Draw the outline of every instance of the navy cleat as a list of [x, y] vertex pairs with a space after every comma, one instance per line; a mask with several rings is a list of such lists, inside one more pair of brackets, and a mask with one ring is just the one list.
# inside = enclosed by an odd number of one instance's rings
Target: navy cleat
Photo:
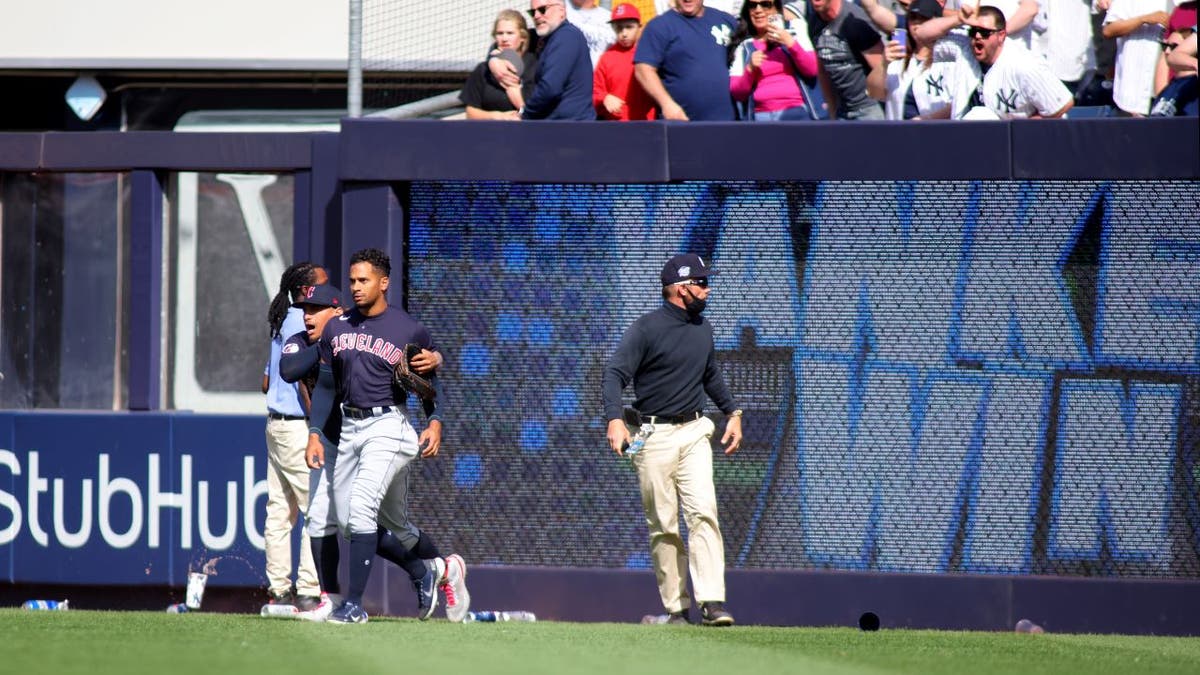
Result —
[[356, 603], [347, 601], [331, 613], [325, 621], [336, 624], [365, 623], [368, 621], [368, 614]]
[[418, 616], [420, 620], [424, 621], [430, 618], [438, 604], [437, 595], [439, 583], [446, 572], [446, 563], [441, 557], [426, 562], [427, 572], [423, 579], [413, 582], [414, 588], [417, 594], [418, 604]]
[[729, 626], [734, 624], [734, 618], [724, 607], [723, 602], [707, 602], [701, 604], [701, 608], [702, 624], [706, 626]]

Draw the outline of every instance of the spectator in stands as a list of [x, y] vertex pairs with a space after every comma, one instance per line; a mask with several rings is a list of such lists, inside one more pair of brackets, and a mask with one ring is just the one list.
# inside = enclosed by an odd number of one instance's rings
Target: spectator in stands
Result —
[[871, 21], [860, 7], [846, 0], [810, 0], [813, 12], [808, 22], [809, 35], [816, 47], [819, 65], [820, 81], [831, 119], [856, 120], [884, 120], [884, 112], [880, 102], [886, 95], [883, 44]]
[[1112, 0], [1105, 17], [1103, 31], [1104, 37], [1117, 39], [1117, 50], [1113, 88], [1114, 105], [1126, 115], [1143, 116], [1149, 113], [1151, 100], [1155, 94], [1154, 83], [1156, 68], [1161, 55], [1161, 30], [1168, 24], [1169, 16], [1165, 9], [1164, 0]]
[[1166, 44], [1172, 33], [1182, 30], [1190, 30], [1197, 24], [1197, 4], [1194, 0], [1187, 2], [1181, 2], [1181, 0], [1174, 0], [1176, 6], [1170, 11], [1167, 25], [1163, 32], [1164, 51], [1158, 62], [1155, 74], [1154, 91], [1157, 96], [1177, 74], [1175, 70], [1171, 69], [1166, 62]]
[[1043, 55], [1055, 75], [1074, 95], [1086, 73], [1096, 67], [1096, 61], [1090, 17], [1090, 0], [1042, 0], [1042, 10], [1046, 27], [1045, 31], [1035, 36], [1035, 52]]
[[727, 53], [736, 25], [735, 17], [725, 12], [705, 7], [703, 0], [676, 0], [676, 8], [653, 18], [644, 29], [635, 53], [635, 76], [643, 88], [657, 103], [661, 118], [669, 120], [707, 120], [722, 121], [735, 119], [729, 93], [729, 79]]
[[[732, 16], [737, 14], [740, 6], [739, 0], [709, 0], [704, 5], [709, 9], [716, 9], [726, 13]], [[661, 15], [676, 8], [676, 0], [654, 0], [653, 4], [656, 10], [655, 15]]]
[[542, 42], [534, 89], [520, 113], [522, 119], [554, 119], [595, 120], [595, 112], [591, 103], [591, 94], [593, 74], [586, 40], [582, 32], [566, 20], [566, 11], [562, 0], [531, 0], [529, 14], [534, 20], [536, 32]]
[[1168, 63], [1171, 67], [1181, 70], [1197, 70], [1197, 26], [1193, 25], [1191, 29], [1191, 34], [1181, 41], [1179, 46], [1170, 50], [1167, 57]]
[[620, 3], [611, 12], [611, 28], [616, 40], [601, 57], [594, 73], [593, 84], [593, 102], [598, 118], [622, 121], [654, 119], [654, 102], [635, 79], [633, 59], [641, 26], [640, 11], [631, 3]]
[[1003, 13], [1007, 26], [1012, 29], [1010, 38], [1023, 44], [1027, 49], [1031, 47], [1033, 34], [1032, 25], [1039, 12], [1039, 0], [945, 0], [944, 5], [944, 16], [936, 20], [926, 22], [917, 32], [917, 36], [925, 41], [934, 42], [957, 28], [971, 22], [981, 6], [994, 6]]
[[886, 84], [888, 95], [885, 105], [887, 120], [926, 119], [949, 119], [952, 110], [951, 91], [946, 82], [946, 72], [942, 69], [933, 70], [933, 45], [916, 37], [914, 30], [926, 21], [942, 16], [943, 9], [938, 0], [914, 0], [908, 7], [905, 24], [906, 46], [890, 40], [885, 49], [885, 57], [888, 61]]
[[1039, 22], [1040, 4], [1045, 0], [948, 0], [947, 5], [956, 5], [964, 19], [969, 23], [983, 6], [991, 6], [1000, 10], [1004, 15], [1007, 28], [1008, 39], [1019, 43], [1028, 50], [1032, 50], [1034, 33], [1045, 30], [1045, 24]]
[[[985, 5], [979, 9], [968, 30], [972, 43], [972, 51], [984, 71], [979, 104], [990, 112], [990, 119], [1033, 118], [1061, 118], [1072, 106], [1074, 101], [1069, 91], [1050, 71], [1046, 63], [1016, 42], [1006, 40], [1005, 21], [1003, 13], [997, 8]], [[980, 117], [977, 109], [967, 116], [974, 118]]]
[[742, 119], [767, 120], [810, 120], [815, 118], [802, 77], [815, 84], [817, 75], [816, 56], [807, 33], [797, 34], [789, 27], [785, 29], [782, 0], [745, 0], [741, 12], [741, 23], [735, 40], [738, 44], [730, 70], [730, 94], [744, 109]]
[[1156, 99], [1151, 109], [1150, 116], [1197, 116], [1200, 111], [1200, 86], [1197, 75], [1196, 32], [1193, 26], [1172, 32], [1163, 43], [1168, 65], [1174, 76]]
[[489, 70], [487, 61], [481, 62], [470, 75], [460, 95], [460, 99], [466, 107], [467, 119], [519, 119], [518, 111], [524, 106], [525, 98], [531, 94], [535, 80], [537, 58], [529, 49], [529, 33], [525, 19], [518, 11], [509, 9], [500, 11], [494, 22], [492, 34], [498, 55], [515, 67], [519, 65], [519, 81], [509, 86], [502, 85]]
[[567, 20], [573, 25], [579, 28], [586, 38], [592, 64], [594, 68], [606, 50], [614, 41], [615, 37], [609, 24], [610, 12], [602, 7], [598, 6], [597, 0], [566, 0]]

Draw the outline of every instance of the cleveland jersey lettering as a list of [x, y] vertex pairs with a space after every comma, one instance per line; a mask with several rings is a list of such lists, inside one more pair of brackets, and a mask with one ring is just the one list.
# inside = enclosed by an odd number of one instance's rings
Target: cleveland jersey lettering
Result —
[[340, 334], [333, 344], [333, 353], [335, 357], [342, 351], [348, 349], [367, 352], [380, 357], [387, 361], [392, 366], [399, 362], [402, 349], [384, 339], [365, 334]]
[[404, 344], [414, 344], [429, 350], [436, 350], [428, 330], [405, 311], [390, 306], [378, 316], [366, 317], [356, 310], [327, 323], [319, 343], [322, 362], [331, 364], [341, 400], [347, 405], [358, 408], [382, 406], [405, 405], [405, 400], [397, 400], [392, 386], [393, 368], [403, 355]]

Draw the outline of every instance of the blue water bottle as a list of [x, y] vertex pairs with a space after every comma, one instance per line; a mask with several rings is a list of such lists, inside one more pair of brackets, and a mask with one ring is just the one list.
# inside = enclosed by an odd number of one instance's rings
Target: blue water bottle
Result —
[[22, 604], [22, 608], [26, 610], [63, 611], [69, 610], [69, 602], [65, 599], [61, 601], [47, 600], [27, 600]]

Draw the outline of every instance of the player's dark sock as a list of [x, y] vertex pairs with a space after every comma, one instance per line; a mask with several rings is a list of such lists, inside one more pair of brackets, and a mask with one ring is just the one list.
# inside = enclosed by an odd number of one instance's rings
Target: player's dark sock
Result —
[[338, 537], [336, 533], [319, 537], [310, 537], [310, 545], [313, 557], [317, 567], [319, 583], [323, 592], [333, 594], [341, 593], [338, 578], [338, 566], [340, 558]]
[[350, 539], [349, 580], [349, 587], [346, 600], [360, 605], [370, 576], [372, 562], [376, 553], [378, 537], [377, 533], [368, 533], [364, 534], [352, 533]]
[[418, 581], [424, 578], [427, 568], [419, 556], [404, 547], [401, 541], [384, 528], [380, 528], [377, 552], [381, 557], [392, 562], [406, 571], [412, 579]]
[[436, 545], [432, 539], [424, 530], [420, 531], [418, 543], [414, 546], [413, 551], [419, 558], [426, 560], [442, 557]]

